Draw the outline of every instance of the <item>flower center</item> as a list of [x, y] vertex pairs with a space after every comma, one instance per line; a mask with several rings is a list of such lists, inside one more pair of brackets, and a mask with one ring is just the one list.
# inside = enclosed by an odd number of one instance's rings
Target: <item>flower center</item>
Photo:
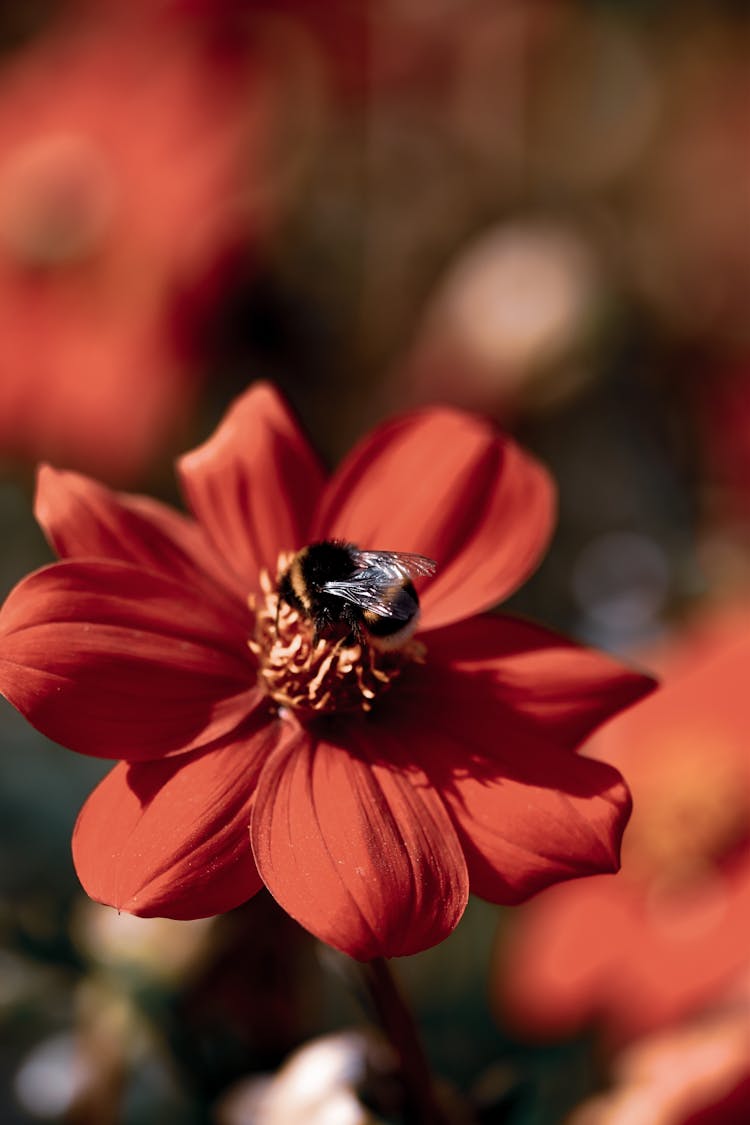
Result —
[[0, 169], [0, 240], [17, 263], [29, 269], [49, 269], [81, 261], [93, 255], [101, 246], [112, 218], [115, 200], [115, 186], [109, 170], [97, 148], [82, 136], [61, 133], [40, 137], [18, 148], [7, 157]]
[[286, 602], [279, 594], [279, 585], [294, 555], [283, 553], [279, 558], [275, 580], [265, 570], [260, 574], [261, 595], [250, 595], [250, 607], [255, 615], [255, 634], [247, 643], [259, 662], [259, 680], [269, 696], [281, 706], [294, 711], [299, 718], [339, 712], [370, 711], [377, 700], [409, 664], [424, 662], [425, 646], [411, 638], [401, 648], [382, 650], [369, 645], [365, 639], [316, 637], [314, 624], [307, 615]]
[[624, 858], [630, 868], [661, 889], [675, 890], [710, 876], [742, 848], [750, 844], [750, 797], [745, 776], [730, 748], [693, 741], [689, 738], [671, 746], [664, 746], [653, 756], [651, 769], [641, 780], [636, 795], [633, 819], [624, 837]]

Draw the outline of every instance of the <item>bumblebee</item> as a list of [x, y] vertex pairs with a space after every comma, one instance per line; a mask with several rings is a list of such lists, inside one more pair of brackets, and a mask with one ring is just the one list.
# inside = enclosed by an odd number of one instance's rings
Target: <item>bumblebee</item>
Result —
[[363, 551], [352, 544], [338, 540], [322, 540], [308, 545], [296, 554], [277, 585], [279, 598], [308, 618], [313, 623], [315, 640], [322, 638], [366, 641], [377, 649], [397, 649], [405, 643], [415, 630], [419, 616], [419, 600], [411, 578], [433, 574], [436, 567], [435, 561], [418, 554], [388, 551]]

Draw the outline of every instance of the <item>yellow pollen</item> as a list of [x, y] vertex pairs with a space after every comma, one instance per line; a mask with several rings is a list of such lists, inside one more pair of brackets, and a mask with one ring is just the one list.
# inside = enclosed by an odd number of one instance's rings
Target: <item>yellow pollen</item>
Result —
[[249, 596], [249, 605], [255, 616], [255, 633], [247, 643], [258, 661], [258, 679], [269, 696], [282, 708], [289, 709], [300, 719], [340, 712], [370, 711], [377, 700], [408, 665], [424, 662], [425, 648], [419, 641], [411, 640], [397, 650], [380, 651], [361, 641], [346, 644], [346, 639], [315, 639], [313, 623], [305, 616], [278, 597], [278, 585], [293, 556], [284, 552], [279, 557], [275, 580], [264, 570], [260, 576], [261, 594]]

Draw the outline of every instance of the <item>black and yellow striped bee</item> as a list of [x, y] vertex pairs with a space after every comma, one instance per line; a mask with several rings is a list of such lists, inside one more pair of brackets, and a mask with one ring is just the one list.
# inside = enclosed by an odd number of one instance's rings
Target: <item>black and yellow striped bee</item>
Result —
[[396, 649], [402, 646], [414, 632], [419, 618], [419, 599], [411, 578], [433, 574], [437, 565], [434, 561], [419, 554], [390, 551], [363, 551], [352, 544], [339, 540], [322, 540], [308, 545], [296, 554], [280, 579], [278, 589], [279, 598], [307, 617], [313, 623], [315, 639], [323, 638], [365, 641], [377, 649]]

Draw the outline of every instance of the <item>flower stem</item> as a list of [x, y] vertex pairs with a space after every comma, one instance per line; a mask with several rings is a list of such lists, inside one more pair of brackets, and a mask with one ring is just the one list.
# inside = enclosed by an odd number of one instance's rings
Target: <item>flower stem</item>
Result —
[[360, 965], [365, 984], [385, 1034], [396, 1053], [406, 1096], [405, 1119], [416, 1125], [449, 1125], [448, 1119], [437, 1103], [430, 1068], [412, 1014], [399, 989], [386, 959], [378, 958]]

